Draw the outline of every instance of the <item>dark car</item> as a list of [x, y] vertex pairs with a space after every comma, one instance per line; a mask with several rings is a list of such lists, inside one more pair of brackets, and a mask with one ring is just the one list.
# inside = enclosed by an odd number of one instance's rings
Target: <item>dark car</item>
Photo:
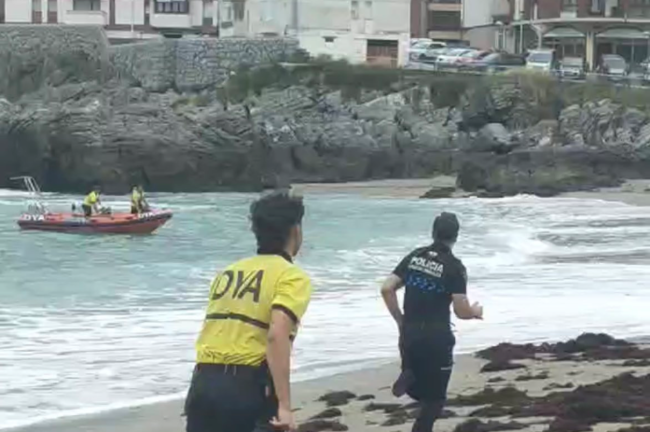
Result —
[[511, 69], [525, 66], [526, 63], [524, 58], [518, 55], [501, 52], [493, 52], [474, 62], [466, 66], [468, 69], [473, 71], [491, 73], [499, 72]]
[[563, 78], [574, 79], [583, 79], [586, 77], [586, 73], [585, 62], [583, 58], [579, 57], [566, 57], [561, 60], [559, 68], [559, 73]]

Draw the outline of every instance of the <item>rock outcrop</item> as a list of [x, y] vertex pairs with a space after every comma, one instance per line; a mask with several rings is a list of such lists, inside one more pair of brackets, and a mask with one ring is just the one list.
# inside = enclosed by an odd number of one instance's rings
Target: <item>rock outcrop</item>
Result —
[[[259, 87], [251, 84], [244, 98], [230, 95], [230, 80], [247, 81], [249, 73], [241, 68], [283, 60], [298, 49], [294, 41], [277, 39], [219, 41], [198, 39], [165, 40], [109, 48], [101, 31], [62, 26], [60, 40], [35, 27], [0, 29], [0, 41], [12, 37], [12, 46], [25, 48], [14, 53], [0, 48], [3, 72], [0, 89], [0, 187], [7, 187], [9, 176], [32, 175], [48, 190], [85, 191], [92, 183], [101, 183], [108, 192], [124, 193], [134, 182], [142, 182], [149, 190], [172, 191], [255, 190], [298, 182], [336, 182], [386, 178], [425, 177], [437, 174], [458, 174], [458, 187], [486, 197], [528, 193], [546, 196], [566, 191], [616, 185], [624, 178], [650, 176], [650, 122], [644, 112], [607, 99], [570, 104], [553, 99], [541, 108], [532, 91], [514, 76], [491, 81], [479, 79], [450, 90], [444, 77], [432, 83], [417, 75], [408, 86], [399, 74], [399, 84], [379, 91], [356, 84], [354, 101], [321, 69], [309, 74], [284, 74], [294, 81]], [[354, 67], [341, 72], [354, 75]]]

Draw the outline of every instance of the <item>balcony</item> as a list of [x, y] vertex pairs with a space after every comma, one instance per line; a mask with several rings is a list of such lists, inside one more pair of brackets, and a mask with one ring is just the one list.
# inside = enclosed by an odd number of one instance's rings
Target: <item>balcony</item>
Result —
[[462, 8], [462, 4], [461, 0], [430, 0], [428, 6], [428, 10], [432, 11], [443, 12], [460, 12]]
[[74, 25], [96, 25], [103, 26], [108, 25], [108, 17], [105, 11], [97, 10], [69, 10], [66, 11], [63, 24]]

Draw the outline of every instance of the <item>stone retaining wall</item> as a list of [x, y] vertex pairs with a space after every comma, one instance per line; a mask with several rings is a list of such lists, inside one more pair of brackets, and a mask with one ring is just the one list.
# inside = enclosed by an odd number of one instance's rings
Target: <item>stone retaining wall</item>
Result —
[[0, 29], [0, 95], [10, 100], [16, 99], [24, 94], [39, 90], [43, 86], [57, 86], [68, 82], [103, 81], [110, 76], [109, 42], [102, 27], [86, 26], [43, 25], [21, 25], [1, 24]]
[[298, 50], [298, 40], [286, 38], [230, 39], [198, 38], [162, 39], [138, 43], [111, 46], [111, 60], [115, 71], [121, 78], [131, 80], [149, 91], [163, 92], [169, 89], [174, 89], [180, 92], [201, 90], [214, 85], [218, 85], [225, 81], [231, 71], [245, 65], [253, 66], [286, 59]]

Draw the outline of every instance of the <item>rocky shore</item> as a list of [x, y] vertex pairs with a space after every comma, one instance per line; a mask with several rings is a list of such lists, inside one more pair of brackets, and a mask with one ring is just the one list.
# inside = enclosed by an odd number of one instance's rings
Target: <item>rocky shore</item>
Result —
[[[100, 53], [47, 62], [49, 69], [29, 69], [23, 62], [9, 71], [24, 77], [21, 86], [2, 85], [5, 99], [0, 100], [0, 187], [10, 187], [9, 176], [32, 175], [48, 190], [83, 192], [93, 183], [101, 183], [107, 192], [123, 193], [136, 181], [155, 191], [255, 190], [304, 182], [329, 183], [395, 178], [426, 178], [442, 175], [457, 176], [457, 188], [467, 193], [488, 197], [528, 193], [542, 196], [620, 185], [624, 179], [650, 178], [650, 120], [643, 108], [650, 99], [650, 93], [642, 89], [624, 89], [594, 84], [567, 84], [528, 74], [497, 77], [466, 77], [408, 71], [385, 71], [325, 62], [296, 66], [270, 62], [283, 60], [284, 47], [256, 55], [258, 65], [242, 64], [233, 51], [226, 56], [209, 57], [210, 47], [202, 43], [197, 62], [220, 70], [203, 76], [187, 65], [195, 56], [183, 55], [185, 45], [147, 47], [148, 42], [133, 49], [136, 54], [150, 51], [162, 54], [146, 61], [125, 51]], [[432, 198], [450, 196], [457, 191], [448, 187], [427, 194]], [[95, 43], [85, 50], [111, 50], [105, 44]], [[8, 64], [16, 64], [21, 55], [3, 56]], [[154, 70], [173, 63], [174, 74]], [[237, 50], [250, 53], [250, 44], [239, 43]]]

